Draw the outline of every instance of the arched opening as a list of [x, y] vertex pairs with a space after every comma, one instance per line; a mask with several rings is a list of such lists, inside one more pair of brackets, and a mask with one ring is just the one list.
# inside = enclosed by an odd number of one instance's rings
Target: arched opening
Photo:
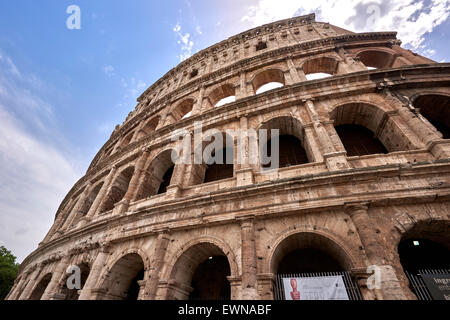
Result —
[[140, 255], [136, 253], [130, 253], [119, 259], [109, 271], [100, 287], [106, 291], [100, 298], [102, 300], [137, 300], [139, 297], [140, 288], [139, 281], [144, 279], [145, 270], [143, 261]]
[[140, 130], [138, 137], [138, 139], [140, 139], [150, 134], [155, 131], [159, 123], [160, 119], [160, 117], [158, 116], [156, 116], [147, 121], [147, 122], [144, 127]]
[[276, 275], [277, 281], [274, 289], [275, 299], [282, 300], [361, 300], [362, 296], [356, 283], [350, 274], [352, 264], [349, 258], [343, 249], [336, 243], [332, 240], [326, 237], [315, 233], [304, 232], [290, 235], [278, 244], [274, 251], [271, 262], [271, 271]]
[[52, 277], [52, 273], [49, 273], [44, 276], [41, 279], [34, 289], [32, 293], [29, 298], [29, 300], [40, 300], [42, 297], [47, 287], [50, 282]]
[[444, 139], [450, 139], [450, 98], [449, 96], [433, 94], [428, 94], [419, 96], [414, 102], [414, 107], [420, 109], [420, 113], [441, 133]]
[[267, 43], [262, 41], [258, 42], [258, 43], [255, 48], [257, 50], [255, 51], [260, 51], [266, 49], [267, 49]]
[[[279, 138], [279, 168], [282, 168], [299, 165], [309, 163], [308, 158], [306, 152], [303, 148], [301, 141], [297, 137], [290, 135], [280, 135]], [[272, 153], [272, 139], [266, 143], [265, 148], [267, 149], [266, 153], [269, 158], [276, 155]], [[268, 164], [263, 164], [263, 168], [269, 168], [272, 166], [272, 162], [266, 163]]]
[[[448, 222], [436, 222], [432, 223], [419, 223], [409, 231], [402, 236], [398, 246], [398, 253], [401, 265], [409, 281], [409, 287], [419, 300], [443, 300], [444, 290], [441, 291], [436, 284], [439, 283], [439, 279], [450, 279], [450, 239], [449, 226]], [[438, 282], [434, 281], [438, 278]]]
[[185, 119], [191, 116], [194, 104], [194, 100], [192, 99], [186, 99], [176, 106], [173, 110], [171, 114], [174, 119], [175, 122], [180, 120]]
[[450, 269], [450, 252], [448, 248], [441, 244], [427, 239], [414, 237], [416, 238], [403, 239], [399, 244], [398, 250], [400, 261], [404, 269], [410, 272], [418, 273], [420, 270], [433, 269]]
[[236, 100], [234, 87], [230, 84], [225, 84], [213, 90], [208, 97], [209, 103], [210, 101], [211, 106], [215, 107], [219, 107], [224, 105], [230, 103], [234, 102]]
[[82, 290], [84, 286], [89, 275], [90, 269], [89, 265], [86, 263], [82, 263], [78, 266], [80, 269], [80, 289], [70, 289], [68, 288], [66, 283], [69, 276], [69, 275], [64, 279], [63, 284], [63, 288], [61, 291], [62, 294], [64, 294], [64, 300], [78, 300], [80, 294], [80, 290]]
[[66, 220], [69, 219], [71, 216], [71, 214], [74, 209], [74, 208], [78, 202], [79, 200], [80, 202], [80, 196], [78, 196], [70, 205], [69, 209], [64, 213], [65, 215], [64, 220], [65, 221], [60, 224], [60, 227], [64, 226], [66, 223], [70, 223], [69, 228], [74, 224], [72, 223], [74, 222]]
[[392, 62], [392, 54], [384, 51], [374, 50], [368, 50], [360, 53], [357, 56], [362, 63], [369, 69], [369, 68], [374, 69], [378, 69], [387, 68], [391, 67]]
[[100, 191], [104, 184], [104, 182], [99, 182], [89, 194], [85, 200], [83, 204], [80, 209], [81, 217], [86, 215], [91, 207], [93, 203], [97, 197]]
[[[310, 232], [300, 232], [289, 236], [280, 242], [273, 253], [271, 264], [271, 270], [275, 275], [281, 271], [288, 273], [338, 271], [351, 270], [351, 261], [343, 249], [334, 241], [322, 235]], [[328, 264], [321, 264], [322, 260], [330, 263]], [[308, 258], [297, 259], [301, 255]], [[290, 264], [282, 264], [283, 261]]]
[[234, 158], [234, 152], [232, 147], [229, 147], [218, 150], [218, 152], [213, 154], [214, 159], [208, 159], [206, 163], [212, 163], [206, 165], [204, 183], [212, 182], [230, 178], [234, 177], [234, 161], [230, 162], [229, 160]]
[[187, 299], [194, 300], [230, 300], [231, 296], [231, 288], [227, 277], [231, 275], [230, 265], [228, 259], [221, 249], [215, 245], [210, 243], [201, 243], [190, 248], [181, 255], [175, 264], [171, 273], [171, 278], [176, 282], [169, 295], [169, 299], [183, 300]]
[[165, 193], [170, 185], [175, 166], [172, 160], [172, 149], [164, 151], [155, 157], [150, 163], [148, 167], [145, 172], [146, 172], [144, 180], [137, 194], [137, 200], [145, 199], [152, 196]]
[[277, 88], [285, 86], [285, 81], [284, 74], [281, 70], [275, 69], [270, 69], [261, 72], [257, 74], [254, 78], [252, 82], [253, 89], [256, 94], [260, 94], [267, 91]]
[[162, 181], [158, 190], [158, 194], [162, 194], [167, 192], [167, 188], [170, 184], [171, 179], [173, 174], [174, 168], [174, 166], [171, 166], [166, 172], [162, 178]]
[[110, 192], [107, 196], [107, 200], [104, 204], [103, 209], [99, 212], [105, 212], [113, 209], [116, 204], [122, 200], [128, 190], [129, 184], [134, 173], [134, 167], [129, 167], [122, 171], [116, 179], [113, 184]]
[[404, 133], [402, 129], [396, 121], [388, 116], [384, 110], [377, 106], [366, 103], [349, 103], [334, 108], [330, 113], [330, 120], [334, 120], [334, 126], [338, 135], [341, 139], [341, 141], [349, 156], [354, 155], [360, 155], [384, 153], [411, 150], [415, 148], [412, 142]]
[[211, 256], [206, 260], [199, 264], [192, 278], [191, 286], [193, 289], [189, 296], [189, 300], [229, 300], [231, 295], [231, 289], [227, 277], [230, 273], [230, 269], [228, 261], [225, 256]]
[[201, 144], [195, 147], [194, 160], [195, 165], [192, 166], [190, 185], [198, 185], [204, 183], [217, 181], [234, 177], [234, 141], [233, 137], [225, 133], [217, 132], [209, 136], [205, 136]]
[[322, 57], [318, 58], [312, 59], [306, 61], [303, 65], [303, 70], [308, 81], [309, 80], [313, 80], [325, 78], [333, 76], [337, 73], [338, 63], [336, 59], [328, 57]]
[[125, 137], [120, 143], [119, 148], [119, 150], [125, 148], [131, 141], [133, 137], [134, 133], [135, 132], [132, 132], [130, 133], [126, 136]]
[[347, 152], [347, 156], [351, 157], [354, 156], [361, 156], [373, 154], [387, 154], [388, 152], [381, 142], [375, 137], [373, 132], [366, 128], [362, 126], [358, 125], [341, 125], [335, 127], [336, 132], [340, 138], [343, 145]]
[[280, 263], [278, 269], [278, 273], [283, 274], [307, 273], [324, 272], [337, 272], [344, 271], [343, 269], [337, 261], [326, 253], [319, 249], [307, 248], [299, 249], [292, 252], [285, 256]]
[[[260, 156], [261, 165], [263, 169], [274, 167], [275, 163], [272, 163], [272, 157], [274, 161], [278, 157], [279, 168], [287, 167], [304, 164], [310, 162], [308, 154], [304, 147], [303, 136], [303, 129], [300, 121], [292, 117], [280, 117], [269, 120], [260, 127], [267, 130], [267, 142], [261, 141], [258, 143], [263, 143], [263, 147]], [[271, 136], [273, 128], [279, 130], [279, 143], [278, 156], [274, 150], [273, 140]]]

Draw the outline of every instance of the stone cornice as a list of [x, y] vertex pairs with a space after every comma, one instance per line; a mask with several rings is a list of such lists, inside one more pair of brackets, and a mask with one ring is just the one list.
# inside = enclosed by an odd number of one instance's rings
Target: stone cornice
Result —
[[[364, 92], [376, 92], [381, 89], [388, 88], [392, 90], [402, 89], [403, 87], [424, 86], [428, 86], [424, 79], [424, 75], [440, 74], [441, 78], [431, 80], [430, 85], [436, 85], [436, 81], [440, 81], [444, 85], [450, 84], [450, 63], [436, 64], [428, 65], [415, 65], [393, 69], [385, 70], [371, 70], [354, 73], [350, 73], [318, 80], [299, 82], [289, 86], [285, 86], [259, 95], [254, 95], [241, 99], [217, 109], [209, 110], [201, 114], [161, 128], [139, 141], [132, 143], [119, 152], [111, 156], [103, 162], [98, 163], [95, 167], [89, 169], [86, 175], [77, 182], [69, 192], [61, 204], [57, 212], [61, 210], [77, 190], [81, 188], [86, 181], [90, 180], [103, 171], [108, 170], [111, 165], [121, 159], [120, 163], [124, 163], [130, 159], [135, 159], [138, 153], [133, 151], [147, 146], [156, 138], [160, 138], [178, 129], [185, 127], [189, 123], [207, 118], [214, 114], [220, 119], [222, 114], [245, 109], [250, 104], [258, 104], [258, 101], [264, 101], [271, 96], [289, 95], [295, 92], [299, 92], [304, 96], [308, 96], [308, 90], [316, 90], [317, 92], [311, 95], [314, 99], [325, 99], [331, 95], [342, 94], [349, 95]], [[363, 79], [372, 82], [372, 85], [367, 84], [361, 87], [356, 87], [342, 93], [342, 90], [354, 83], [357, 83]], [[322, 90], [322, 88], [333, 85], [337, 84], [341, 86], [339, 92]], [[413, 81], [407, 78], [419, 74], [421, 75], [417, 81]], [[152, 148], [164, 145], [167, 141], [162, 141], [152, 145]], [[449, 78], [442, 77], [443, 74], [448, 74]], [[125, 157], [129, 152], [130, 156]]]
[[[201, 114], [168, 126], [162, 128], [148, 136], [153, 139], [163, 135], [165, 131], [172, 131], [182, 127], [187, 123], [200, 120], [207, 117], [213, 113], [216, 114], [223, 113], [231, 109], [236, 109], [259, 98], [268, 96], [272, 94], [282, 94], [289, 93], [289, 90], [294, 90], [301, 89], [303, 92], [309, 89], [319, 89], [336, 84], [343, 86], [347, 86], [351, 83], [355, 83], [365, 78], [372, 80], [381, 80], [379, 83], [382, 88], [387, 86], [394, 87], [399, 85], [399, 82], [386, 83], [384, 79], [399, 77], [406, 77], [409, 73], [414, 74], [414, 70], [418, 70], [423, 73], [430, 69], [441, 68], [449, 69], [447, 73], [450, 75], [450, 63], [416, 66], [411, 66], [386, 70], [374, 70], [345, 74], [324, 79], [300, 82], [289, 86], [285, 86], [260, 95], [253, 95], [236, 101], [218, 109], [209, 110]], [[135, 144], [130, 144], [120, 152], [113, 155], [108, 160], [121, 157], [124, 154], [135, 148]], [[325, 92], [320, 92], [314, 96], [324, 96], [336, 93], [331, 91], [329, 93]], [[408, 83], [407, 79], [403, 79], [404, 83]], [[439, 72], [442, 74], [447, 72]]]
[[[274, 59], [287, 54], [293, 57], [300, 56], [306, 54], [298, 51], [305, 50], [311, 50], [318, 49], [322, 51], [328, 46], [330, 51], [337, 45], [343, 46], [344, 48], [353, 46], [356, 44], [361, 44], [361, 41], [372, 41], [377, 40], [387, 44], [396, 39], [396, 32], [373, 32], [369, 33], [363, 33], [343, 35], [331, 37], [312, 40], [296, 44], [291, 46], [287, 46], [264, 52], [258, 55], [242, 59], [225, 67], [205, 75], [199, 77], [170, 92], [146, 107], [147, 112], [151, 112], [156, 106], [160, 106], [170, 102], [177, 93], [185, 91], [190, 88], [193, 92], [197, 87], [201, 85], [206, 81], [213, 79], [218, 79], [224, 75], [237, 70], [245, 69], [252, 62], [269, 58]], [[145, 91], [138, 100], [139, 101], [146, 95], [153, 90], [158, 82]], [[159, 81], [165, 81], [165, 75]], [[308, 52], [308, 54], [313, 56], [314, 52]], [[124, 125], [131, 120], [130, 118]]]
[[[206, 75], [201, 76], [185, 84], [160, 98], [149, 105], [139, 112], [134, 111], [129, 114], [136, 113], [134, 116], [126, 119], [124, 123], [116, 128], [109, 139], [96, 155], [90, 165], [88, 171], [97, 163], [102, 155], [104, 150], [110, 148], [112, 144], [117, 142], [116, 140], [134, 127], [146, 117], [150, 117], [159, 112], [172, 102], [176, 96], [184, 92], [190, 92], [194, 91], [200, 86], [204, 85], [205, 82], [217, 79], [221, 79], [224, 75], [228, 75], [236, 70], [244, 69], [248, 68], [248, 65], [257, 61], [270, 58], [272, 62], [287, 55], [293, 57], [318, 54], [318, 52], [312, 52], [312, 50], [318, 50], [321, 52], [332, 51], [336, 46], [347, 47], [352, 47], [356, 45], [362, 45], [361, 41], [381, 41], [380, 45], [390, 43], [396, 39], [396, 32], [377, 32], [375, 33], [365, 33], [344, 35], [313, 40], [272, 50], [259, 55], [243, 59]], [[306, 51], [301, 52], [301, 50], [310, 50]], [[165, 76], [159, 80], [164, 79]]]
[[179, 73], [190, 65], [208, 57], [211, 54], [218, 54], [221, 48], [227, 48], [241, 43], [244, 41], [248, 41], [252, 39], [256, 36], [260, 37], [266, 34], [271, 33], [278, 29], [280, 25], [289, 28], [297, 27], [300, 25], [315, 23], [315, 13], [311, 14], [292, 18], [278, 21], [260, 26], [243, 32], [213, 45], [200, 51], [182, 62], [168, 72], [145, 91], [137, 100], [140, 101], [150, 92], [162, 82], [164, 82], [169, 77]]
[[[108, 240], [114, 242], [121, 241], [128, 238], [156, 235], [162, 230], [188, 229], [196, 226], [200, 223], [217, 224], [229, 223], [236, 220], [238, 216], [253, 216], [257, 219], [271, 216], [277, 212], [287, 214], [304, 210], [311, 212], [315, 210], [327, 210], [341, 208], [347, 203], [354, 201], [353, 198], [357, 198], [359, 202], [371, 202], [371, 207], [384, 206], [405, 203], [418, 203], [430, 201], [448, 201], [450, 197], [450, 187], [446, 185], [412, 188], [405, 190], [376, 191], [362, 195], [334, 196], [326, 197], [326, 204], [319, 199], [308, 199], [309, 205], [296, 202], [292, 204], [292, 209], [284, 208], [282, 210], [278, 208], [270, 209], [274, 205], [236, 210], [231, 213], [220, 213], [221, 218], [206, 216], [202, 219], [194, 218], [187, 218], [181, 221], [168, 221], [157, 223], [146, 231], [138, 232], [134, 229], [126, 229], [126, 224], [135, 225], [136, 221], [144, 219], [152, 215], [186, 210], [191, 207], [206, 206], [224, 201], [230, 201], [273, 194], [277, 189], [285, 191], [289, 189], [302, 189], [314, 186], [360, 182], [376, 180], [378, 175], [385, 177], [392, 177], [399, 176], [420, 179], [421, 176], [430, 176], [430, 174], [437, 174], [450, 173], [450, 160], [437, 160], [439, 161], [402, 165], [390, 165], [323, 173], [279, 180], [245, 187], [238, 187], [211, 193], [176, 200], [166, 201], [153, 206], [135, 211], [132, 215], [110, 217], [107, 221], [103, 220], [95, 222], [83, 228], [72, 231], [48, 243], [44, 244], [28, 256], [21, 265], [22, 271], [36, 256], [52, 252], [64, 244], [88, 237], [94, 232], [105, 230], [113, 231], [114, 227], [120, 225], [123, 230], [118, 238]], [[61, 258], [61, 254], [51, 254], [46, 260], [48, 264]], [[75, 250], [90, 250], [98, 247], [97, 243], [92, 244], [88, 243], [85, 249], [82, 242], [80, 249]], [[290, 207], [288, 203], [282, 205]], [[140, 229], [145, 229], [141, 225]], [[125, 234], [129, 231], [130, 235]]]
[[[318, 49], [324, 52], [324, 47], [328, 47], [327, 51], [333, 50], [336, 45], [341, 45], [344, 47], [349, 47], [363, 41], [370, 41], [377, 40], [385, 43], [389, 43], [396, 38], [396, 32], [374, 32], [372, 33], [364, 33], [344, 35], [326, 38], [318, 39], [280, 48], [265, 52], [259, 55], [240, 60], [225, 67], [205, 75], [201, 76], [196, 79], [189, 82], [158, 99], [147, 106], [133, 117], [126, 120], [122, 126], [112, 134], [110, 140], [114, 140], [117, 136], [121, 136], [132, 127], [144, 116], [158, 112], [171, 102], [177, 94], [187, 91], [192, 92], [207, 81], [218, 79], [237, 70], [244, 69], [253, 62], [270, 58], [272, 61], [287, 54], [294, 56], [313, 55], [317, 53], [311, 52], [297, 52], [303, 50], [311, 50]], [[146, 92], [153, 89], [154, 83]], [[107, 142], [105, 149], [110, 146]], [[165, 80], [164, 75], [161, 79]]]

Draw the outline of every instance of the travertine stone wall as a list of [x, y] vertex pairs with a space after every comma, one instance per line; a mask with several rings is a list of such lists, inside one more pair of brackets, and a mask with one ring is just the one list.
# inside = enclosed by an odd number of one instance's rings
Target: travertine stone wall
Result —
[[[57, 212], [54, 224], [40, 246], [22, 262], [18, 278], [7, 299], [64, 299], [65, 269], [72, 264], [86, 263], [90, 271], [79, 299], [123, 299], [128, 284], [139, 270], [144, 269], [143, 279], [139, 281], [139, 299], [185, 299], [191, 291], [192, 276], [199, 263], [211, 256], [225, 256], [230, 266], [231, 299], [273, 299], [274, 281], [279, 262], [290, 251], [306, 247], [321, 249], [336, 260], [355, 277], [365, 299], [415, 299], [399, 260], [397, 248], [401, 239], [413, 233], [448, 245], [450, 182], [450, 144], [414, 106], [414, 101], [424, 93], [450, 97], [450, 64], [437, 63], [401, 48], [394, 32], [356, 34], [326, 23], [316, 22], [313, 14], [273, 23], [244, 32], [198, 53], [167, 73], [140, 96], [136, 107], [122, 125], [118, 126], [94, 159], [85, 176], [79, 180], [65, 198]], [[214, 128], [224, 133], [226, 129], [276, 129], [299, 138], [310, 163], [262, 173], [257, 152], [258, 164], [235, 165], [233, 178], [202, 184], [206, 168], [204, 164], [177, 164], [166, 193], [156, 194], [164, 174], [171, 165], [170, 154], [175, 145], [170, 135], [177, 130], [184, 130], [193, 136], [195, 121], [202, 121], [203, 130]], [[357, 124], [370, 129], [386, 148], [388, 153], [349, 158], [334, 127], [341, 124]], [[382, 289], [368, 291], [366, 267], [376, 264], [382, 269]], [[270, 82], [282, 83], [282, 87], [256, 95], [259, 87]], [[307, 80], [308, 74], [329, 72], [330, 78]], [[218, 101], [231, 95], [237, 100], [220, 107], [214, 107]], [[246, 141], [244, 157], [249, 160], [252, 151]]]

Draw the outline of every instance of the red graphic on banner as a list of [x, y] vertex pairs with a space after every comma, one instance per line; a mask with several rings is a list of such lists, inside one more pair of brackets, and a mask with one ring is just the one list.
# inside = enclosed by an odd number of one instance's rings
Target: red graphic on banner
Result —
[[290, 282], [291, 286], [293, 290], [290, 293], [292, 300], [300, 300], [300, 291], [297, 290], [297, 280], [295, 279], [291, 279]]

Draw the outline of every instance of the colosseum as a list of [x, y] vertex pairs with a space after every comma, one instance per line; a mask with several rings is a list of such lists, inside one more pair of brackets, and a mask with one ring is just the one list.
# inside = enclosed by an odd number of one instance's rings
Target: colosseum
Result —
[[[22, 300], [273, 300], [287, 299], [282, 283], [286, 278], [339, 277], [345, 285], [346, 297], [351, 300], [429, 300], [437, 298], [427, 283], [428, 276], [450, 277], [450, 222], [450, 63], [438, 63], [401, 47], [396, 32], [355, 33], [329, 24], [315, 21], [315, 14], [310, 14], [264, 25], [234, 36], [197, 53], [171, 70], [144, 92], [123, 124], [116, 127], [110, 138], [95, 157], [86, 173], [70, 190], [57, 211], [53, 225], [39, 246], [21, 264], [18, 276], [7, 300]], [[256, 162], [251, 161], [250, 135], [243, 138], [243, 161], [209, 161], [186, 163], [174, 162], [172, 154], [178, 142], [173, 139], [173, 132], [185, 132], [194, 137], [196, 123], [225, 137], [223, 147], [237, 158], [237, 137], [229, 137], [227, 130], [279, 130], [279, 169], [268, 168], [261, 160], [262, 148], [258, 148]], [[72, 289], [67, 286], [70, 266], [78, 266], [81, 287]], [[208, 148], [204, 140], [195, 146], [195, 138], [187, 158], [193, 158], [195, 150]]]

